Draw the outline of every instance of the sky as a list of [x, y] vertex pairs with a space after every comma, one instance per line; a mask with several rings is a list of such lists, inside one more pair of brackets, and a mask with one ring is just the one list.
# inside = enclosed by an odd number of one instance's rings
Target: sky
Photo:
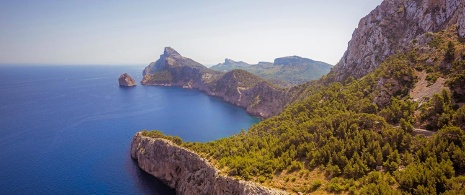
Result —
[[78, 0], [56, 0], [14, 0], [8, 1], [0, 0], [0, 64], [51, 64], [64, 65], [73, 64], [144, 65], [158, 59], [166, 46], [172, 47], [182, 55], [208, 66], [223, 62], [225, 58], [255, 64], [261, 61], [272, 61], [276, 58], [295, 55], [329, 63], [334, 65], [339, 61], [346, 49], [353, 32], [358, 25], [359, 20], [380, 4], [382, 0], [353, 0], [349, 1], [333, 0], [289, 0], [285, 1], [263, 0], [238, 0], [234, 1], [210, 0], [181, 1], [177, 0], [164, 1]]

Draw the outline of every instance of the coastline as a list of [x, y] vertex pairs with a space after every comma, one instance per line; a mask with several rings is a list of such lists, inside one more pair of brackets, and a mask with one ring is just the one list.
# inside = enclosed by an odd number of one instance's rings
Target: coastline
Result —
[[253, 182], [240, 180], [227, 176], [221, 175], [219, 170], [209, 163], [208, 161], [189, 149], [179, 146], [168, 140], [160, 138], [152, 138], [144, 136], [139, 131], [132, 139], [130, 152], [132, 158], [137, 161], [138, 166], [143, 170], [157, 178], [165, 184], [176, 190], [176, 194], [268, 194], [272, 195], [283, 194], [287, 194], [286, 192], [262, 186]]
[[[218, 98], [232, 105], [237, 106], [245, 110], [247, 114], [251, 115], [250, 116], [259, 118], [261, 120], [274, 116], [280, 113], [284, 108], [284, 106], [279, 105], [277, 109], [276, 110], [268, 111], [269, 110], [264, 111], [262, 107], [257, 108], [252, 105], [251, 105], [244, 101], [241, 101], [242, 98], [237, 98], [238, 100], [233, 99], [235, 98], [228, 98], [223, 94], [211, 92], [208, 88], [209, 87], [204, 87], [188, 85], [179, 84], [173, 83], [167, 84], [147, 83], [143, 83], [141, 80], [141, 84], [144, 86], [148, 86], [171, 87], [176, 87], [180, 88], [187, 89], [197, 90], [204, 93], [209, 96]], [[283, 94], [279, 94], [280, 96], [284, 96], [285, 92], [284, 90], [282, 93]], [[240, 89], [236, 89], [239, 91], [240, 93]]]

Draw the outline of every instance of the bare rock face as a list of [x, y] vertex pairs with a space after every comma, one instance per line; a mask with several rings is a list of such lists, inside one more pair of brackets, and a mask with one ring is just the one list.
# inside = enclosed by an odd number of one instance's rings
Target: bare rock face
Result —
[[177, 194], [187, 194], [191, 195], [202, 194], [232, 194], [236, 195], [247, 194], [286, 194], [284, 192], [257, 185], [255, 183], [238, 180], [230, 177], [219, 175], [219, 171], [194, 152], [176, 145], [170, 141], [163, 139], [156, 139], [143, 136], [138, 132], [134, 137], [131, 144], [131, 157], [137, 161], [140, 168], [157, 178], [170, 187], [175, 189]]
[[209, 85], [205, 92], [209, 95], [219, 97], [235, 105], [245, 108], [248, 113], [263, 118], [267, 118], [279, 114], [284, 109], [286, 90], [275, 88], [261, 78], [243, 70], [237, 69], [228, 72], [214, 82]]
[[360, 21], [358, 27], [353, 33], [352, 38], [348, 44], [348, 48], [341, 60], [331, 71], [329, 75], [336, 81], [342, 81], [351, 76], [355, 78], [359, 78], [375, 70], [381, 62], [385, 60], [390, 55], [408, 50], [414, 40], [418, 37], [428, 32], [437, 32], [445, 29], [453, 25], [457, 25], [458, 33], [461, 38], [465, 38], [465, 0], [384, 0], [380, 5]]
[[125, 73], [121, 75], [118, 80], [119, 84], [119, 86], [129, 87], [136, 86], [136, 82], [135, 81], [129, 74]]

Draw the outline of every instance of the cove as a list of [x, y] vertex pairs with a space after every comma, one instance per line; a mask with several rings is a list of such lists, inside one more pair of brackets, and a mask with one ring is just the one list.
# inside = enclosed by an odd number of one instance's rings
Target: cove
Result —
[[118, 86], [117, 79], [125, 71], [140, 82], [142, 66], [41, 66], [0, 66], [0, 148], [0, 166], [2, 170], [0, 174], [0, 194], [142, 194], [173, 194], [174, 192], [137, 167], [129, 155], [130, 143], [135, 133], [144, 129], [155, 129], [169, 135], [177, 135], [185, 141], [211, 141], [236, 134], [256, 123], [260, 120], [250, 116], [242, 109], [227, 103], [218, 98], [208, 96], [199, 91], [172, 87], [138, 86], [131, 88], [122, 88]]

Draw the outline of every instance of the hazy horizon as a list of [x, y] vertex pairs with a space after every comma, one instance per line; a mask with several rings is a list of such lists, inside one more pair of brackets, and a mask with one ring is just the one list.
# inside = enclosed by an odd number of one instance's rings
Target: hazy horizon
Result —
[[358, 25], [359, 20], [380, 4], [382, 0], [328, 1], [252, 1], [219, 2], [215, 1], [185, 2], [181, 1], [160, 2], [144, 1], [132, 2], [126, 1], [106, 2], [82, 0], [84, 1], [12, 1], [4, 2], [0, 9], [0, 64], [100, 65], [145, 65], [157, 59], [166, 46], [174, 48], [181, 54], [207, 66], [214, 65], [223, 62], [225, 58], [255, 64], [261, 61], [272, 61], [276, 58], [295, 55], [335, 65], [343, 55], [354, 30]]

